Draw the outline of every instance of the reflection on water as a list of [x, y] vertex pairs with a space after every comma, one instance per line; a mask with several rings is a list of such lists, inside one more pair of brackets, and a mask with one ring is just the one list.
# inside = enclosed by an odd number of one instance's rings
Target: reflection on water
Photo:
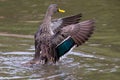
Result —
[[[37, 1], [29, 0], [0, 0], [0, 80], [12, 79], [19, 80], [73, 80], [120, 80], [119, 73], [120, 75], [120, 34], [119, 19], [120, 9], [120, 4], [119, 0], [89, 0], [91, 1], [85, 0], [35, 0]], [[42, 20], [47, 7], [52, 3], [56, 3], [60, 5], [58, 6], [66, 10], [66, 13], [62, 14], [55, 14], [55, 17], [67, 16], [69, 15], [76, 14], [81, 12], [83, 15], [82, 20], [91, 19], [91, 18], [95, 19], [96, 23], [96, 28], [94, 34], [87, 43], [77, 48], [75, 48], [73, 52], [70, 52], [61, 58], [59, 62], [57, 64], [35, 65], [27, 67], [22, 66], [21, 64], [30, 60], [33, 58], [34, 50], [34, 43], [33, 36], [27, 36], [29, 35], [33, 35], [37, 29], [39, 25], [39, 24]], [[3, 33], [7, 33], [3, 35]], [[5, 35], [8, 34], [10, 35]]]

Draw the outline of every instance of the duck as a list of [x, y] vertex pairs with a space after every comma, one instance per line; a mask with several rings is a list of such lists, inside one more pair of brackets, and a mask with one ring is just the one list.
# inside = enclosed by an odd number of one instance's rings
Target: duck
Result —
[[43, 20], [37, 31], [34, 36], [35, 44], [35, 51], [34, 58], [28, 62], [26, 63], [29, 64], [40, 64], [38, 63], [46, 64], [50, 62], [54, 63], [58, 62], [60, 58], [72, 49], [76, 47], [78, 47], [87, 41], [93, 33], [94, 29], [94, 23], [95, 23], [93, 19], [91, 19], [83, 21], [80, 22], [82, 15], [81, 13], [74, 15], [61, 18], [56, 19], [52, 19], [52, 16], [56, 13], [65, 13], [65, 10], [60, 9], [57, 4], [51, 4], [48, 8], [45, 15]]

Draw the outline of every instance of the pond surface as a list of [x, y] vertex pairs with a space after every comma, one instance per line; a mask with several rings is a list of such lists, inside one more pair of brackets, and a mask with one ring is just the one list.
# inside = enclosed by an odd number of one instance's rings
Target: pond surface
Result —
[[[0, 0], [0, 80], [120, 80], [120, 19], [120, 15], [119, 17], [120, 11], [120, 1], [118, 0], [89, 0], [91, 1], [85, 0], [33, 0]], [[59, 5], [59, 7], [65, 9], [67, 13], [61, 14], [55, 14], [55, 18], [57, 17], [61, 17], [79, 13], [83, 14], [82, 20], [91, 19], [95, 19], [96, 23], [96, 29], [92, 37], [83, 45], [77, 48], [63, 56], [57, 64], [35, 65], [29, 67], [25, 67], [21, 65], [23, 63], [28, 61], [32, 59], [34, 54], [34, 39], [32, 38], [34, 34], [42, 20], [44, 16], [45, 12], [50, 3], [55, 3]]]

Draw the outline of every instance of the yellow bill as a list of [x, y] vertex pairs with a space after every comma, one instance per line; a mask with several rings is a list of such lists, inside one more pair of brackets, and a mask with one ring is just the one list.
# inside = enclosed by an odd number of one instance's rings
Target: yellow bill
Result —
[[59, 8], [58, 11], [62, 13], [66, 13], [64, 12], [66, 11]]

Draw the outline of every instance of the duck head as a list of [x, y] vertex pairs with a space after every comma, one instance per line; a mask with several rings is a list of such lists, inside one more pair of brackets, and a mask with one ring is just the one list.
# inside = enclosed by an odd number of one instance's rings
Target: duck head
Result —
[[56, 4], [51, 4], [48, 8], [48, 14], [52, 16], [53, 14], [57, 12], [64, 13], [66, 11], [64, 10], [63, 10], [57, 7], [59, 6]]

